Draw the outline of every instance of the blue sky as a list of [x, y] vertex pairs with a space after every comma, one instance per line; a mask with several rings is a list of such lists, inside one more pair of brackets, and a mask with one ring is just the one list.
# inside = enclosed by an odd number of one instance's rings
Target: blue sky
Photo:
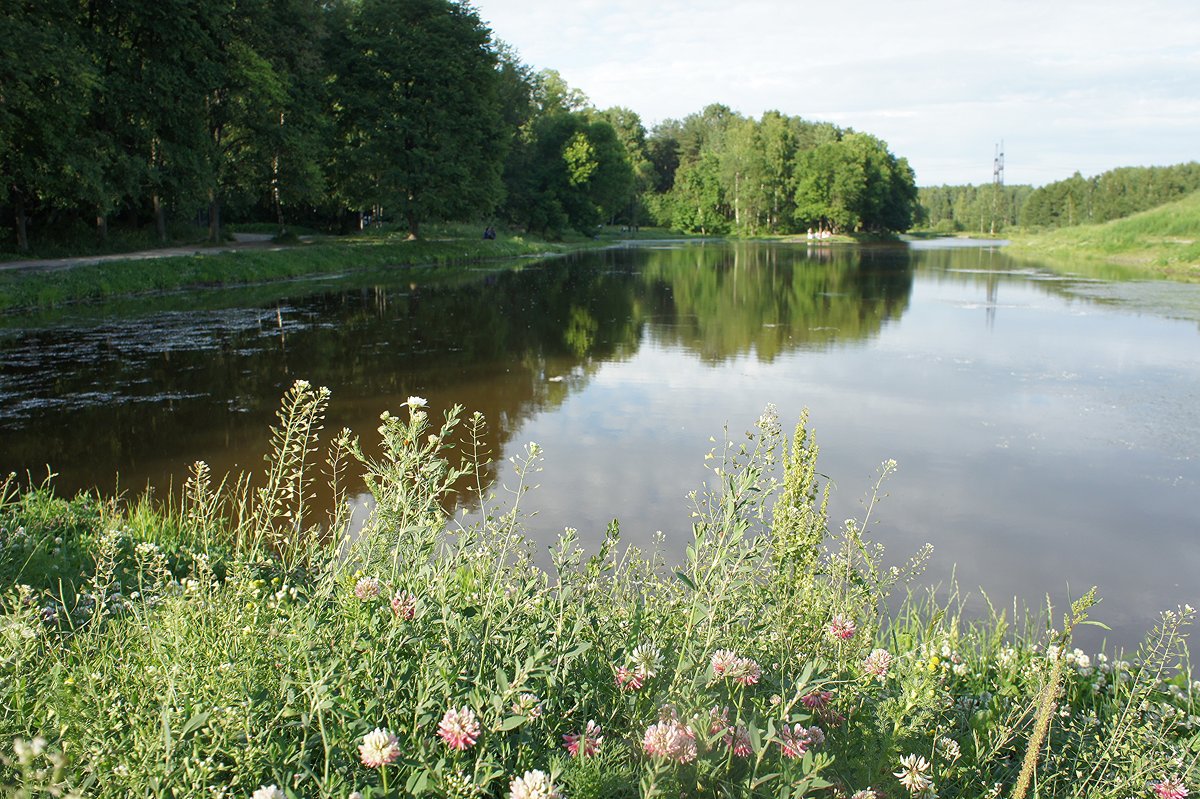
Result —
[[1164, 165], [1200, 159], [1200, 3], [1195, 0], [976, 2], [851, 0], [839, 3], [688, 0], [477, 0], [475, 7], [497, 36], [517, 48], [525, 64], [556, 69], [599, 107], [623, 105], [639, 113], [648, 128], [667, 118], [681, 118], [717, 101], [753, 118], [769, 109], [865, 131], [885, 139], [893, 152], [910, 160], [920, 185], [990, 182], [995, 145], [1004, 140], [1007, 183], [1045, 184], [1079, 171], [1088, 176], [1119, 166]]

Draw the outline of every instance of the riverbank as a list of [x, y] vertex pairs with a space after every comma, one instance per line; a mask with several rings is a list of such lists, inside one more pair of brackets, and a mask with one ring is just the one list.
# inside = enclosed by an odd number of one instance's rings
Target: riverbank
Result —
[[[194, 247], [170, 248], [166, 250], [24, 263], [19, 266], [0, 263], [0, 312], [50, 308], [66, 304], [160, 292], [259, 284], [323, 275], [336, 275], [376, 269], [483, 262], [511, 258], [562, 254], [582, 249], [610, 246], [634, 236], [612, 228], [594, 238], [570, 237], [556, 243], [504, 231], [494, 240], [483, 240], [474, 229], [456, 226], [428, 226], [428, 238], [409, 242], [404, 233], [374, 232], [344, 237], [327, 237], [281, 243], [264, 240], [246, 242], [244, 246], [198, 251]], [[637, 239], [663, 238], [666, 234], [653, 229], [636, 233]]]
[[1042, 262], [1053, 267], [1104, 277], [1148, 277], [1200, 283], [1200, 193], [1154, 209], [1103, 224], [1075, 226], [1039, 233], [1005, 232], [1011, 243], [1005, 250], [1014, 257]]
[[[519, 502], [542, 461], [536, 444], [517, 458], [519, 482], [498, 500], [485, 490], [465, 502], [482, 505], [479, 525], [461, 530], [446, 509], [457, 480], [486, 468], [491, 455], [471, 448], [486, 421], [457, 412], [434, 422], [418, 396], [382, 419], [383, 458], [363, 459], [348, 433], [317, 441], [329, 393], [300, 382], [285, 396], [257, 490], [196, 467], [181, 495], [166, 503], [54, 497], [51, 486], [20, 489], [9, 479], [0, 492], [0, 779], [23, 794], [192, 794], [217, 784], [230, 796], [348, 796], [554, 796], [549, 784], [571, 797], [1025, 796], [1032, 779], [1039, 797], [1184, 795], [1197, 773], [1190, 747], [1200, 703], [1179, 668], [1190, 610], [1167, 614], [1129, 662], [1072, 648], [1069, 630], [1087, 619], [1090, 593], [1054, 627], [1001, 613], [967, 623], [952, 598], [909, 602], [890, 614], [888, 596], [902, 596], [925, 556], [896, 571], [882, 569], [861, 521], [829, 526], [815, 443], [802, 425], [790, 442], [769, 412], [748, 433], [714, 447], [715, 478], [697, 496], [691, 546], [678, 564], [624, 545], [614, 522], [598, 552], [584, 553], [571, 529], [564, 533], [546, 566], [525, 534]], [[318, 518], [308, 503], [318, 462], [341, 493], [348, 463], [364, 465], [377, 508], [360, 533], [345, 541], [324, 531], [345, 529], [343, 510]], [[880, 497], [890, 464], [867, 496]]]

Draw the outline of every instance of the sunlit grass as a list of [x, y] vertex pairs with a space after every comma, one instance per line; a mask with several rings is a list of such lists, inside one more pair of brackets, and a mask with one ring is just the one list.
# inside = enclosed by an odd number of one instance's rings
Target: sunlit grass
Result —
[[1128, 274], [1192, 281], [1200, 280], [1200, 192], [1175, 202], [1125, 218], [1098, 225], [1081, 225], [1045, 232], [1014, 235], [1009, 251], [1016, 256], [1044, 260], [1051, 265], [1090, 273], [1098, 265], [1107, 264], [1125, 268]]

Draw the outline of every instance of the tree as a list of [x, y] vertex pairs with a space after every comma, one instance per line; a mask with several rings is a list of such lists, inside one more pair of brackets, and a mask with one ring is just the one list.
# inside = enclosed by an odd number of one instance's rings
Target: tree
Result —
[[350, 207], [392, 209], [406, 222], [411, 239], [417, 237], [422, 220], [491, 212], [502, 196], [501, 171], [508, 139], [497, 102], [497, 58], [484, 25], [468, 6], [443, 0], [366, 0], [350, 9], [334, 87], [337, 145], [335, 174], [339, 194]]
[[729, 230], [728, 221], [724, 212], [725, 201], [720, 178], [720, 159], [713, 150], [702, 154], [698, 160], [682, 164], [676, 174], [675, 183], [670, 196], [672, 226], [681, 231], [699, 233], [703, 235], [724, 233]]
[[569, 226], [590, 235], [598, 224], [610, 218], [626, 204], [633, 186], [634, 175], [621, 142], [611, 124], [602, 119], [592, 119], [588, 113], [559, 111], [538, 119], [529, 134], [528, 168], [519, 187], [510, 198], [514, 210], [529, 228], [556, 235]]
[[848, 132], [841, 140], [822, 144], [804, 153], [796, 164], [796, 219], [802, 225], [813, 225], [838, 231], [870, 230], [875, 231], [904, 231], [911, 226], [917, 198], [914, 175], [906, 160], [897, 158], [888, 151], [884, 142], [866, 134]]
[[5, 3], [0, 19], [0, 200], [12, 203], [17, 246], [22, 251], [29, 249], [27, 224], [30, 207], [39, 203], [66, 204], [75, 199], [78, 181], [88, 169], [86, 152], [74, 145], [86, 118], [90, 85], [95, 81], [71, 4], [65, 0], [22, 1]]
[[638, 114], [627, 108], [614, 107], [598, 113], [598, 118], [608, 122], [613, 129], [621, 145], [632, 172], [632, 179], [627, 196], [616, 211], [620, 220], [637, 227], [646, 216], [641, 198], [655, 186], [656, 178], [654, 167], [650, 159], [647, 144], [647, 133]]

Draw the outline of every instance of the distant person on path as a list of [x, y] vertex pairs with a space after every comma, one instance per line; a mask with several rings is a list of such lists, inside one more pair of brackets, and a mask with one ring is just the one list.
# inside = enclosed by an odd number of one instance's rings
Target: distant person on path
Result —
[[483, 240], [494, 240], [496, 237], [496, 233], [493, 227], [489, 225], [485, 229], [483, 236]]

